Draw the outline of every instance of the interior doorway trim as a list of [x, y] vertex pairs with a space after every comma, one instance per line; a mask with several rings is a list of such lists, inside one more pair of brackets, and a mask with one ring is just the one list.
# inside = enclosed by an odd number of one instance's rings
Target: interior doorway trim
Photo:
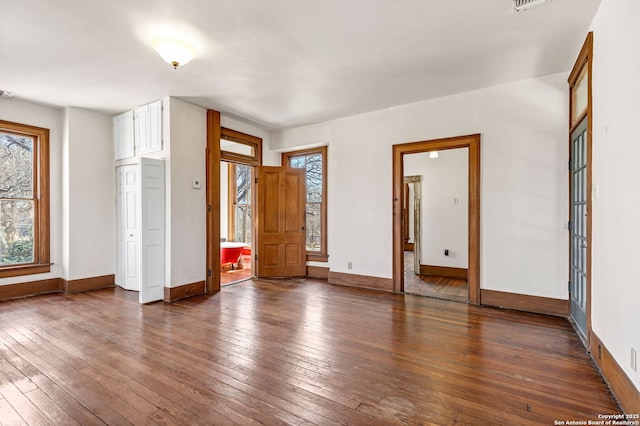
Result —
[[220, 167], [221, 155], [220, 150], [221, 128], [221, 117], [220, 112], [213, 110], [207, 110], [207, 126], [206, 157], [206, 202], [207, 206], [206, 225], [206, 267], [205, 294], [211, 294], [220, 291], [220, 267], [219, 263], [220, 255], [220, 240], [221, 236], [220, 227], [220, 214], [219, 210], [220, 202]]
[[[206, 268], [205, 293], [210, 294], [220, 291], [221, 265], [220, 266], [221, 216], [220, 212], [221, 192], [220, 183], [221, 161], [247, 165], [255, 167], [262, 165], [262, 138], [221, 127], [221, 113], [214, 110], [207, 110], [206, 172], [206, 202], [207, 206], [206, 233]], [[221, 150], [221, 142], [222, 138], [252, 147], [253, 155], [244, 155]], [[252, 184], [252, 200], [255, 200], [255, 188]], [[253, 235], [257, 236], [254, 222], [253, 227]], [[258, 214], [257, 207], [254, 211], [254, 218]]]
[[469, 254], [468, 277], [468, 299], [470, 304], [480, 305], [480, 138], [480, 134], [471, 135], [393, 145], [393, 292], [404, 292], [403, 263], [403, 228], [404, 164], [403, 159], [404, 155], [441, 150], [461, 148], [468, 148], [469, 207], [468, 218], [469, 239], [468, 246]]
[[[413, 184], [413, 247], [412, 251], [414, 252], [414, 273], [419, 274], [420, 272], [420, 255], [415, 255], [415, 253], [421, 253], [421, 212], [422, 176], [404, 176], [403, 181], [404, 185], [409, 185]], [[403, 225], [403, 242], [406, 236], [408, 226], [408, 222]], [[403, 220], [408, 221], [409, 214], [403, 212]], [[403, 200], [403, 205], [405, 209], [409, 204], [407, 200]], [[404, 189], [403, 194], [407, 197], [408, 192]], [[403, 244], [403, 250], [406, 250], [406, 246]]]

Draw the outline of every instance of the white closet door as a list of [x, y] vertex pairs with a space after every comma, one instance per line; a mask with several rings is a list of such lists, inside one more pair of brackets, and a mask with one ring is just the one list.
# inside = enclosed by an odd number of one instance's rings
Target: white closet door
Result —
[[141, 180], [141, 210], [142, 214], [141, 223], [141, 283], [139, 295], [140, 304], [164, 299], [165, 275], [165, 169], [164, 160], [159, 160], [147, 158], [141, 158], [140, 166]]
[[122, 176], [122, 217], [123, 245], [122, 258], [124, 278], [124, 289], [138, 291], [140, 287], [140, 182], [139, 169], [137, 165], [121, 166]]
[[125, 284], [124, 283], [124, 226], [124, 183], [122, 167], [116, 167], [116, 192], [117, 190], [116, 200], [116, 263], [115, 284], [124, 288]]

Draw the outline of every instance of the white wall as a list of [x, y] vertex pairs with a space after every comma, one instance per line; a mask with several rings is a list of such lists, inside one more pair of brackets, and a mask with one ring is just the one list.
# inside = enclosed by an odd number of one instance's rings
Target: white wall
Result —
[[65, 147], [63, 160], [65, 173], [68, 177], [64, 179], [63, 189], [64, 199], [63, 207], [64, 263], [63, 279], [72, 280], [113, 274], [115, 269], [115, 255], [114, 251], [115, 239], [115, 176], [113, 166], [113, 146], [111, 118], [102, 114], [77, 108], [66, 108], [64, 115], [66, 132], [63, 143]]
[[[206, 275], [206, 198], [205, 171], [206, 159], [205, 155], [206, 143], [206, 109], [175, 98], [170, 98], [170, 165], [171, 179], [170, 183], [171, 229], [170, 251], [171, 263], [170, 287], [188, 284], [204, 280]], [[192, 179], [198, 179], [201, 183], [201, 189], [192, 188]]]
[[18, 99], [0, 99], [0, 119], [50, 129], [50, 254], [50, 259], [53, 264], [49, 273], [6, 278], [0, 278], [0, 285], [33, 281], [61, 277], [62, 273], [62, 182], [61, 173], [62, 169], [63, 121], [63, 111], [59, 109], [22, 101]]
[[[567, 264], [568, 242], [566, 226], [568, 216], [567, 199], [567, 73], [552, 75], [398, 107], [284, 131], [271, 137], [273, 150], [289, 150], [304, 146], [328, 143], [328, 228], [330, 267], [332, 271], [392, 278], [392, 145], [402, 143], [477, 133], [482, 134], [481, 219], [481, 288], [567, 300]], [[348, 261], [353, 261], [353, 270], [347, 270]]]
[[[448, 150], [440, 150], [438, 158], [429, 158], [429, 153], [410, 154], [404, 156], [404, 176], [422, 175], [422, 205], [421, 226], [422, 230], [421, 247], [421, 265], [468, 268], [468, 148], [463, 148]], [[449, 256], [444, 255], [444, 249], [449, 250]], [[458, 204], [453, 204], [455, 198]]]
[[640, 390], [640, 373], [630, 369], [630, 348], [634, 347], [640, 355], [640, 331], [638, 316], [638, 308], [640, 301], [640, 288], [637, 275], [633, 268], [638, 262], [640, 234], [640, 200], [638, 196], [640, 145], [638, 141], [638, 126], [640, 122], [640, 86], [638, 78], [640, 74], [640, 57], [636, 54], [640, 37], [640, 4], [633, 0], [603, 0], [592, 26], [594, 33], [593, 88], [593, 184], [599, 189], [593, 194], [592, 285], [592, 328], [636, 386]]

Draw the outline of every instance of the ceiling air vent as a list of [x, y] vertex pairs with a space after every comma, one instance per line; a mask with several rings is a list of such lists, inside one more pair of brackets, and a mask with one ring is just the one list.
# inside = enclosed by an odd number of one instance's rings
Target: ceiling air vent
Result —
[[513, 0], [513, 12], [520, 12], [535, 7], [540, 6], [552, 0]]

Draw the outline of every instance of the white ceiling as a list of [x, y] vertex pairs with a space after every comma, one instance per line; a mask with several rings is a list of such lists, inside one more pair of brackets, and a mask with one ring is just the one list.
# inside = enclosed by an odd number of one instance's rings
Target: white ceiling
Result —
[[[59, 106], [84, 107], [114, 114], [168, 95], [252, 121], [272, 130], [336, 118], [567, 70], [571, 67], [601, 0], [558, 0], [518, 14], [511, 14], [512, 0], [7, 0], [0, 0], [0, 89], [16, 92], [16, 98]], [[199, 45], [198, 57], [176, 71], [151, 48], [151, 40], [166, 30], [179, 32]]]

